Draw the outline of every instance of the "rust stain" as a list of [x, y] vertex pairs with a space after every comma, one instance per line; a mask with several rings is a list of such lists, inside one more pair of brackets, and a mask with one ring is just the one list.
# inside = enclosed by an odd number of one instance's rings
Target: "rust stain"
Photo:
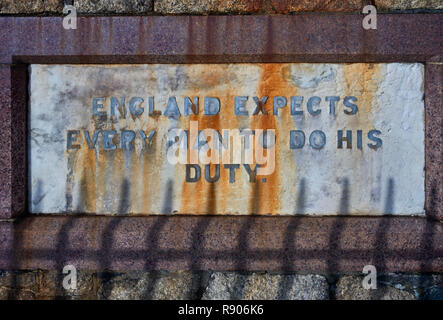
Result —
[[[154, 201], [153, 194], [158, 186], [154, 183], [158, 183], [158, 176], [156, 181], [154, 182], [156, 169], [156, 165], [159, 161], [161, 146], [161, 139], [157, 132], [149, 146], [147, 145], [141, 156], [143, 159], [143, 167], [142, 171], [143, 177], [142, 198], [142, 202], [145, 212], [152, 212], [153, 208], [152, 208]], [[152, 129], [158, 130], [160, 123], [160, 117], [156, 116], [154, 117], [150, 117], [151, 121], [152, 127], [147, 125], [142, 129], [146, 131]]]
[[[155, 148], [153, 153], [149, 155], [150, 162], [151, 168], [151, 173], [150, 177], [152, 178], [145, 182], [151, 184], [152, 188], [147, 196], [150, 197], [151, 208], [156, 201], [158, 201], [161, 199], [161, 193], [159, 187], [161, 186], [160, 175], [156, 173], [162, 166], [164, 160], [162, 156], [163, 156], [160, 150], [162, 150], [162, 145], [163, 141], [158, 135], [153, 142], [153, 146], [155, 143]], [[160, 128], [162, 126], [167, 126], [166, 119], [162, 119], [156, 118], [156, 128]]]
[[345, 86], [345, 95], [347, 96], [352, 95], [358, 98], [357, 104], [358, 106], [358, 116], [350, 116], [346, 118], [351, 126], [354, 128], [360, 128], [366, 132], [373, 129], [372, 116], [374, 99], [375, 99], [374, 95], [377, 91], [377, 83], [381, 76], [380, 73], [380, 66], [376, 64], [362, 63], [354, 63], [352, 64], [346, 64], [343, 69]]
[[149, 195], [151, 189], [150, 176], [151, 178], [152, 168], [151, 169], [152, 164], [151, 157], [147, 151], [145, 151], [142, 155], [141, 157], [143, 162], [142, 172], [143, 180], [144, 180], [142, 188], [142, 205], [145, 211], [149, 212], [151, 208], [151, 203]]
[[[205, 165], [199, 164], [201, 168], [201, 177], [199, 181], [194, 183], [188, 183], [184, 180], [182, 186], [181, 201], [181, 207], [180, 211], [183, 213], [190, 213], [194, 212], [198, 214], [209, 213], [215, 214], [217, 212], [206, 212], [208, 207], [206, 203], [209, 199], [209, 191], [212, 190], [214, 183], [208, 183], [204, 178]], [[201, 90], [195, 82], [194, 85], [190, 85], [190, 90], [194, 90], [199, 98], [199, 111], [197, 115], [191, 114], [184, 122], [184, 130], [190, 130], [190, 121], [197, 121], [199, 130], [210, 128], [218, 130], [220, 127], [219, 116], [203, 116], [204, 108], [204, 102], [199, 91]], [[210, 70], [205, 70], [204, 66], [193, 66], [191, 76], [199, 76], [201, 80], [207, 82], [210, 86], [215, 87], [219, 83], [220, 75], [217, 67]], [[188, 141], [189, 145], [187, 149], [192, 150], [194, 143], [189, 137]], [[212, 91], [210, 96], [220, 97], [220, 92]], [[221, 107], [220, 114], [223, 114], [224, 101], [221, 98]], [[215, 166], [211, 165], [210, 169], [213, 174]], [[214, 194], [212, 201], [216, 202], [216, 197]], [[190, 154], [188, 154], [188, 160], [190, 160]], [[221, 183], [220, 180], [215, 183]], [[193, 102], [193, 97], [190, 98]]]
[[[376, 127], [373, 121], [373, 113], [378, 106], [376, 104], [378, 100], [376, 96], [379, 82], [382, 77], [382, 68], [381, 64], [363, 63], [344, 64], [343, 72], [346, 96], [352, 95], [358, 98], [357, 104], [358, 108], [357, 116], [345, 116], [346, 122], [346, 127], [336, 129], [352, 130], [353, 134], [352, 151], [357, 155], [347, 160], [350, 162], [348, 165], [356, 168], [365, 166], [365, 171], [357, 170], [354, 174], [354, 178], [358, 181], [364, 181], [365, 177], [365, 173], [370, 172], [370, 176], [377, 176], [379, 172], [375, 172], [376, 168], [372, 166], [367, 166], [363, 163], [368, 155], [364, 156], [366, 151], [365, 144], [367, 143], [366, 136], [368, 132]], [[356, 134], [357, 130], [362, 130], [362, 137], [363, 147], [361, 150], [357, 149]], [[371, 208], [369, 205], [361, 206], [361, 213], [371, 212]], [[341, 165], [335, 159], [335, 165]]]
[[[100, 208], [95, 208], [100, 211], [105, 210], [104, 205], [104, 201], [103, 201], [106, 195], [106, 169], [108, 165], [105, 157], [104, 152], [99, 152], [98, 156], [98, 160], [96, 164], [96, 174], [95, 178], [96, 190], [96, 198], [102, 200], [97, 202], [96, 206], [100, 206]], [[97, 160], [97, 156], [96, 154], [95, 157], [96, 161]], [[93, 151], [95, 154], [95, 150], [90, 150]]]
[[[121, 196], [122, 185], [125, 179], [124, 156], [122, 150], [118, 149], [110, 152], [106, 152], [107, 159], [108, 165], [112, 165], [112, 169], [113, 167], [111, 180], [107, 182], [112, 183], [111, 181], [118, 181], [119, 184], [116, 188], [117, 192], [116, 195]], [[119, 208], [120, 200], [115, 203], [115, 207], [112, 208], [115, 213]], [[123, 214], [123, 212], [118, 212], [118, 214]]]
[[[231, 87], [221, 91], [210, 88], [215, 88], [224, 83], [229, 73], [224, 66], [215, 66], [209, 70], [206, 65], [194, 65], [190, 76], [200, 77], [199, 81], [190, 86], [189, 90], [196, 93], [200, 98], [198, 115], [190, 115], [184, 122], [184, 129], [189, 131], [190, 125], [190, 121], [198, 121], [199, 131], [208, 128], [217, 130], [221, 135], [223, 129], [238, 128], [238, 120], [234, 113], [234, 107], [233, 103], [236, 89]], [[182, 185], [181, 204], [180, 212], [185, 213], [210, 214], [223, 213], [227, 213], [228, 207], [227, 199], [237, 196], [241, 190], [240, 184], [229, 184], [229, 171], [224, 169], [224, 164], [220, 163], [220, 176], [217, 182], [213, 183], [207, 182], [204, 177], [205, 166], [200, 163], [201, 171], [201, 180], [195, 183], [187, 183], [185, 180]], [[218, 116], [205, 116], [204, 111], [203, 96], [219, 97], [221, 107]], [[216, 192], [213, 197], [218, 211], [206, 212], [208, 207], [207, 201], [210, 193], [215, 188], [213, 184], [217, 184], [216, 188], [220, 194], [218, 197]], [[206, 83], [207, 90], [203, 93], [199, 83]], [[213, 174], [215, 169], [214, 164], [210, 164], [210, 173]], [[240, 178], [239, 172], [236, 172], [236, 180]]]
[[[181, 202], [180, 200], [181, 206], [180, 211], [183, 213], [190, 213], [195, 212], [196, 205], [197, 200], [195, 196], [197, 192], [195, 184], [189, 184], [184, 180], [182, 185]], [[191, 114], [188, 120], [184, 122], [184, 129], [189, 131], [190, 127], [190, 121], [198, 121], [198, 115]], [[188, 149], [189, 151], [192, 147], [189, 142], [190, 138], [188, 140]], [[190, 159], [190, 155], [188, 153], [188, 163]], [[201, 113], [201, 107], [198, 112]]]
[[215, 214], [217, 211], [217, 200], [216, 185], [217, 184], [213, 183], [211, 184], [210, 184], [208, 189], [207, 198], [206, 213], [209, 214]]
[[[181, 211], [184, 213], [194, 212], [198, 214], [215, 214], [218, 212], [206, 212], [208, 207], [208, 202], [213, 201], [216, 205], [217, 201], [217, 197], [215, 192], [212, 196], [213, 199], [209, 199], [210, 193], [214, 188], [214, 184], [222, 183], [221, 178], [222, 171], [220, 167], [220, 177], [218, 181], [213, 183], [209, 182], [208, 183], [204, 177], [205, 173], [205, 167], [203, 164], [199, 164], [201, 168], [201, 177], [198, 182], [192, 183], [183, 182], [181, 198]], [[198, 121], [199, 131], [208, 128], [220, 130], [220, 116], [204, 116], [202, 108], [202, 104], [200, 101], [199, 115], [190, 115], [188, 122], [187, 120], [186, 128], [189, 129], [190, 125], [189, 126], [190, 121]], [[215, 165], [210, 163], [210, 167], [211, 176], [213, 176], [215, 171]], [[219, 97], [221, 95], [215, 95], [215, 92], [213, 96]], [[188, 148], [192, 148], [191, 144]], [[211, 152], [207, 154], [210, 156]], [[223, 106], [222, 102], [221, 100], [222, 108]]]
[[137, 207], [139, 203], [138, 199], [139, 199], [141, 191], [139, 187], [139, 182], [140, 178], [139, 171], [140, 170], [139, 166], [139, 162], [140, 160], [138, 155], [136, 151], [132, 151], [132, 161], [130, 165], [131, 165], [131, 175], [130, 180], [131, 190], [130, 194], [132, 203], [134, 204], [133, 209], [133, 211], [136, 207], [138, 212], [141, 209]]
[[81, 201], [84, 206], [84, 211], [88, 213], [92, 213], [96, 212], [96, 161], [95, 152], [93, 149], [89, 149], [86, 144], [82, 149], [85, 154], [81, 157], [83, 161], [81, 162], [82, 168], [77, 172], [82, 172], [82, 178], [80, 182], [81, 193]]
[[[311, 175], [311, 156], [314, 164], [322, 165], [322, 156], [333, 154], [328, 165], [334, 168], [365, 168], [353, 173], [352, 179], [359, 181], [368, 180], [368, 171], [374, 177], [381, 170], [370, 162], [373, 152], [367, 147], [369, 131], [385, 125], [386, 120], [377, 116], [381, 108], [380, 94], [391, 89], [391, 84], [385, 85], [386, 65], [360, 63], [333, 65], [327, 69], [335, 68], [335, 72], [325, 75], [321, 65], [268, 63], [264, 64], [211, 64], [135, 66], [82, 66], [91, 69], [91, 86], [68, 89], [69, 98], [75, 108], [84, 106], [86, 113], [78, 112], [79, 118], [71, 129], [80, 129], [81, 149], [65, 153], [69, 172], [63, 176], [66, 199], [66, 211], [82, 211], [86, 213], [139, 214], [165, 214], [171, 207], [172, 213], [197, 214], [291, 214], [301, 178]], [[197, 121], [200, 130], [212, 129], [222, 133], [223, 129], [275, 130], [275, 166], [273, 174], [258, 177], [251, 183], [242, 162], [235, 172], [235, 183], [230, 183], [230, 172], [221, 161], [218, 182], [208, 182], [205, 178], [205, 165], [200, 163], [201, 174], [198, 182], [185, 182], [185, 165], [181, 163], [174, 166], [167, 163], [167, 129], [174, 128], [189, 130], [191, 121]], [[337, 149], [336, 130], [352, 130], [352, 150], [338, 150], [337, 154], [328, 152]], [[326, 132], [326, 153], [315, 149], [315, 145], [309, 145], [309, 137], [313, 130], [321, 130]], [[134, 119], [128, 111], [128, 101], [136, 95], [144, 98], [144, 114]], [[122, 130], [132, 130], [136, 133], [134, 149], [130, 152], [122, 150], [120, 139]], [[296, 129], [305, 133], [304, 150], [290, 150], [290, 131]], [[164, 115], [168, 97], [176, 97], [181, 114], [177, 121]], [[204, 115], [205, 97], [217, 97], [220, 101], [220, 112], [215, 116]], [[234, 97], [247, 96], [248, 115], [234, 115]], [[343, 101], [345, 96], [357, 96], [358, 115], [346, 115]], [[193, 101], [195, 97], [199, 98], [198, 115], [184, 116], [184, 96]], [[125, 102], [126, 117], [109, 117], [114, 105], [110, 96]], [[301, 107], [303, 117], [291, 116], [291, 96], [303, 96]], [[141, 136], [137, 136], [139, 130], [156, 132], [154, 139], [141, 153]], [[321, 97], [319, 116], [307, 109], [307, 100], [314, 95]], [[100, 131], [96, 149], [89, 149], [82, 130], [87, 129], [91, 138], [95, 131]], [[267, 114], [252, 115], [255, 108], [254, 97], [269, 97], [263, 107]], [[111, 151], [104, 143], [104, 130], [115, 130], [114, 142], [117, 148]], [[104, 97], [102, 109], [108, 116], [93, 116], [95, 95]], [[340, 96], [334, 116], [329, 113], [329, 104], [324, 98], [329, 95]], [[286, 98], [286, 106], [278, 109], [278, 115], [273, 115], [273, 102], [278, 95]], [[148, 115], [148, 98], [155, 96], [155, 109], [163, 114]], [[357, 149], [357, 130], [362, 130], [362, 149]], [[163, 191], [173, 189], [172, 201]], [[128, 210], [119, 210], [119, 202], [127, 205]], [[121, 192], [126, 186], [130, 186], [125, 198]], [[335, 182], [348, 173], [339, 172]], [[209, 168], [213, 176], [216, 167], [213, 163]], [[257, 158], [250, 166], [252, 170], [257, 166]], [[322, 170], [328, 168], [322, 167], [318, 175], [326, 176]], [[118, 77], [113, 78], [114, 69], [118, 70]], [[69, 196], [74, 194], [76, 198], [71, 201]], [[163, 204], [170, 200], [170, 207]], [[188, 144], [188, 153], [193, 146]], [[258, 138], [257, 131], [254, 140]]]
[[[249, 194], [249, 210], [256, 214], [276, 214], [281, 207], [279, 194], [281, 187], [279, 175], [279, 142], [280, 138], [279, 131], [292, 127], [292, 120], [289, 114], [289, 106], [281, 112], [286, 113], [283, 120], [283, 124], [278, 124], [278, 117], [273, 115], [272, 104], [272, 97], [278, 95], [285, 95], [289, 92], [295, 92], [295, 88], [283, 79], [279, 64], [264, 64], [259, 66], [262, 70], [261, 78], [257, 92], [259, 99], [263, 96], [270, 96], [264, 107], [267, 111], [267, 115], [260, 114], [256, 116], [251, 115], [243, 119], [234, 115], [234, 96], [245, 94], [232, 87], [224, 88], [223, 92], [205, 92], [205, 95], [219, 97], [222, 106], [218, 116], [203, 116], [202, 111], [202, 100], [200, 104], [200, 110], [199, 115], [191, 115], [185, 123], [184, 129], [189, 129], [189, 120], [198, 121], [200, 130], [206, 128], [216, 129], [221, 133], [221, 129], [239, 128], [240, 121], [249, 122], [249, 129], [274, 129], [276, 134], [276, 161], [274, 174], [266, 176], [258, 176], [255, 183], [246, 182], [253, 194]], [[242, 174], [243, 166], [236, 170], [236, 183], [229, 184], [229, 170], [225, 170], [220, 163], [220, 177], [216, 184], [220, 194], [216, 199], [218, 211], [209, 213], [238, 213], [242, 210], [232, 212], [233, 204], [244, 192], [244, 185], [242, 179], [248, 179]], [[206, 213], [203, 208], [207, 207], [208, 192], [214, 183], [208, 183], [204, 178], [204, 166], [201, 164], [202, 174], [200, 181], [196, 183], [189, 183], [183, 182], [181, 198], [181, 213]], [[211, 74], [211, 78], [205, 77], [205, 81], [217, 86], [228, 70], [217, 67], [205, 75]], [[210, 165], [211, 173], [214, 169], [214, 165]], [[256, 161], [250, 167], [255, 168]], [[284, 137], [285, 142], [289, 141]], [[266, 182], [261, 181], [266, 178]], [[196, 90], [199, 88], [190, 88]]]
[[[222, 194], [219, 198], [219, 209], [221, 213], [228, 212], [228, 206], [232, 205], [228, 199], [234, 199], [238, 198], [238, 195], [242, 193], [242, 190], [240, 180], [240, 173], [239, 171], [243, 169], [239, 168], [236, 173], [237, 182], [232, 184], [229, 181], [229, 170], [224, 169], [224, 164], [220, 164], [220, 178], [218, 182], [219, 192]], [[238, 128], [238, 122], [237, 118], [234, 113], [234, 107], [233, 103], [235, 95], [235, 88], [229, 87], [227, 90], [225, 101], [225, 107], [221, 115], [222, 128], [220, 128], [220, 124], [217, 130], [222, 134], [221, 130], [226, 129]]]
[[[259, 114], [251, 117], [251, 128], [258, 129], [274, 129], [276, 141], [275, 146], [275, 169], [273, 174], [263, 177], [257, 175], [256, 186], [252, 186], [252, 191], [250, 191], [250, 207], [255, 208], [256, 214], [276, 214], [281, 207], [280, 198], [281, 185], [280, 184], [279, 170], [280, 132], [277, 121], [277, 117], [273, 115], [272, 101], [272, 97], [282, 95], [287, 91], [288, 84], [282, 77], [280, 64], [261, 64], [262, 72], [258, 92], [260, 100], [262, 96], [269, 96], [268, 100], [264, 107], [268, 114]], [[261, 182], [264, 177], [267, 182]]]

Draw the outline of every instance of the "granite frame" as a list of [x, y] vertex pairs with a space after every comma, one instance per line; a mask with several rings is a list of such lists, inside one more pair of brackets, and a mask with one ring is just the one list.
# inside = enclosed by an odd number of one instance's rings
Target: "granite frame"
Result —
[[[256, 270], [331, 273], [361, 271], [364, 265], [373, 264], [380, 271], [443, 272], [443, 221], [442, 132], [442, 64], [441, 14], [382, 14], [378, 16], [377, 30], [364, 30], [361, 26], [362, 14], [301, 14], [284, 16], [208, 16], [78, 17], [77, 30], [64, 30], [61, 17], [0, 17], [0, 104], [0, 269], [52, 269], [71, 264], [83, 269], [144, 270], [166, 269], [219, 270]], [[425, 217], [299, 217], [221, 216], [156, 216], [134, 217], [76, 216], [30, 216], [27, 211], [27, 177], [26, 166], [28, 65], [32, 63], [222, 63], [226, 62], [420, 62], [425, 64]]]

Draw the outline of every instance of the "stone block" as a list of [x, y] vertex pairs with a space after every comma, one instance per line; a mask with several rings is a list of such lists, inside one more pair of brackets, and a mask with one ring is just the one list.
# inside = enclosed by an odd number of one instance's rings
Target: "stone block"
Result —
[[77, 9], [79, 14], [107, 14], [105, 13], [114, 14], [134, 14], [132, 15], [147, 13], [153, 11], [153, 0], [74, 0], [74, 5]]
[[336, 299], [341, 300], [415, 300], [416, 298], [411, 292], [397, 288], [389, 286], [384, 285], [380, 283], [377, 284], [377, 289], [365, 289], [362, 284], [363, 277], [357, 276], [345, 276], [340, 278], [336, 286]]
[[328, 284], [325, 277], [318, 275], [292, 275], [259, 273], [245, 274], [230, 272], [214, 272], [211, 276], [207, 287], [203, 294], [203, 299], [208, 300], [323, 300], [328, 299], [329, 295], [328, 290]]
[[63, 7], [63, 0], [0, 0], [0, 14], [31, 14], [54, 13], [62, 13]]

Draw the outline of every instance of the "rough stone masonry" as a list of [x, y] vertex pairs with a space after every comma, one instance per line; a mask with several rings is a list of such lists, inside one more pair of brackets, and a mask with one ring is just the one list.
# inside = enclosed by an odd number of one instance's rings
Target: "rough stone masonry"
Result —
[[347, 300], [405, 300], [428, 299], [443, 299], [442, 275], [426, 275], [393, 273], [379, 275], [380, 281], [376, 290], [366, 290], [361, 285], [363, 277], [359, 275], [331, 275], [327, 276], [315, 274], [284, 274], [260, 272], [206, 272], [176, 271], [172, 272], [162, 271], [129, 271], [123, 272], [83, 271], [79, 272], [77, 289], [65, 290], [61, 284], [64, 275], [59, 272], [39, 270], [35, 271], [11, 272], [0, 272], [0, 299], [64, 299], [83, 300], [100, 299], [123, 300], [142, 300], [146, 299], [161, 300], [273, 300], [324, 300], [328, 299]]
[[326, 0], [203, 0], [45, 0], [26, 1], [10, 0], [0, 0], [0, 14], [61, 14], [64, 4], [74, 5], [80, 14], [146, 14], [150, 13], [161, 14], [249, 14], [253, 13], [264, 14], [278, 13], [283, 14], [302, 12], [361, 12], [363, 5], [374, 4], [382, 12], [402, 10], [434, 10], [443, 8], [441, 1], [437, 0], [377, 0], [373, 1], [365, 0], [330, 1]]

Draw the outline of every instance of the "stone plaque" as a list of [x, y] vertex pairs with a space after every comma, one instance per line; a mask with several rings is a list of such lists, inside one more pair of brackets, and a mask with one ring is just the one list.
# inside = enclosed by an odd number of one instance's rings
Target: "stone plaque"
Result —
[[83, 65], [32, 65], [30, 80], [29, 147], [29, 207], [31, 213], [74, 213], [131, 215], [152, 214], [206, 214], [333, 215], [337, 214], [366, 215], [396, 214], [405, 215], [420, 215], [424, 213], [424, 136], [423, 65], [398, 63], [380, 64], [219, 64]]

